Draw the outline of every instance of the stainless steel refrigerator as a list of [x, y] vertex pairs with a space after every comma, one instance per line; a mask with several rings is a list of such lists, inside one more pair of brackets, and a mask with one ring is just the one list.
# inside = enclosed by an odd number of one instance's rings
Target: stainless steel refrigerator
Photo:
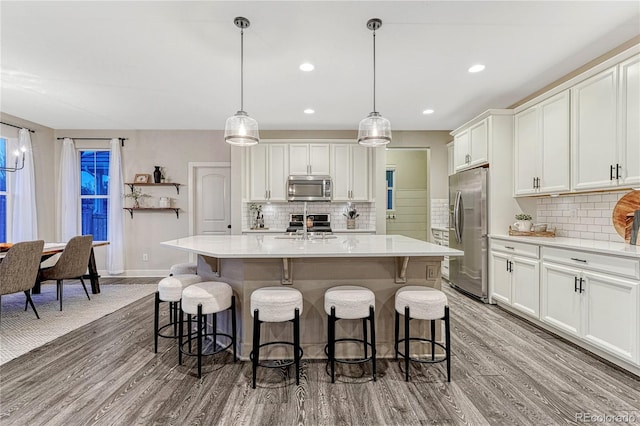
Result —
[[449, 210], [450, 216], [449, 247], [464, 251], [464, 257], [450, 257], [450, 283], [456, 288], [487, 303], [488, 299], [488, 280], [487, 276], [488, 262], [488, 224], [487, 196], [488, 186], [488, 168], [477, 168], [450, 175], [449, 180]]

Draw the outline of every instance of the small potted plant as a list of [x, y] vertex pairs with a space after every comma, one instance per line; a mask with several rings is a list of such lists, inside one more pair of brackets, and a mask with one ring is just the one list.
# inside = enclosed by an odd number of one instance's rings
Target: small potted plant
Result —
[[342, 214], [347, 218], [347, 229], [355, 229], [356, 224], [355, 219], [360, 216], [359, 215], [356, 208], [350, 204], [348, 204], [346, 212]]
[[249, 206], [251, 222], [251, 224], [250, 228], [253, 229], [258, 229], [260, 226], [260, 222], [262, 214], [262, 204], [252, 203]]
[[517, 231], [525, 231], [523, 232], [531, 231], [533, 224], [531, 215], [521, 213], [515, 215], [516, 222], [513, 224], [513, 228]]
[[133, 208], [140, 208], [140, 202], [142, 199], [150, 197], [150, 195], [146, 194], [143, 193], [141, 189], [137, 188], [134, 188], [131, 192], [124, 195], [125, 198], [132, 198], [134, 202]]

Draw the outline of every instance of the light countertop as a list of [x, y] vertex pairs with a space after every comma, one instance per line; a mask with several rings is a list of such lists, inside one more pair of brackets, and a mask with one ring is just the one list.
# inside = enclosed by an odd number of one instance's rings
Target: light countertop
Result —
[[421, 256], [425, 257], [458, 256], [464, 256], [462, 251], [398, 235], [378, 235], [356, 234], [331, 236], [325, 239], [320, 238], [307, 240], [275, 235], [261, 234], [257, 235], [229, 235], [221, 236], [201, 235], [193, 236], [162, 242], [163, 246], [218, 258], [278, 258], [351, 257], [372, 257]]
[[517, 241], [525, 243], [536, 244], [542, 246], [554, 247], [570, 249], [576, 249], [586, 251], [612, 255], [625, 256], [640, 259], [640, 246], [636, 245], [632, 245], [620, 242], [600, 241], [575, 238], [559, 237], [550, 238], [546, 237], [511, 236], [502, 234], [491, 234], [490, 238], [505, 240]]
[[[243, 229], [241, 233], [252, 234], [261, 234], [259, 233], [271, 234], [286, 233], [286, 229], [282, 228], [262, 228], [258, 229]], [[332, 229], [332, 233], [374, 233], [375, 235], [376, 229], [363, 229], [359, 228], [355, 229]]]

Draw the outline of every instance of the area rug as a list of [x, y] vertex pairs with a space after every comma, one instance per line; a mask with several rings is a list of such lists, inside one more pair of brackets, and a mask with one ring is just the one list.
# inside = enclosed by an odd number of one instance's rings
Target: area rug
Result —
[[81, 285], [72, 281], [64, 284], [63, 311], [59, 311], [59, 303], [56, 299], [56, 287], [54, 283], [43, 285], [41, 294], [31, 296], [41, 319], [37, 319], [31, 307], [24, 311], [25, 297], [23, 293], [2, 296], [0, 318], [0, 365], [43, 345], [61, 336], [130, 304], [154, 292], [157, 287], [157, 280], [148, 279], [149, 284], [137, 284], [101, 285], [101, 294], [90, 294], [91, 300], [88, 300]]

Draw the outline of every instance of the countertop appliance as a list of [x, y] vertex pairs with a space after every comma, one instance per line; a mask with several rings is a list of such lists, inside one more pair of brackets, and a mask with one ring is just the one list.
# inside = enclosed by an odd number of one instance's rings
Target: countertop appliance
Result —
[[[331, 227], [329, 214], [307, 214], [307, 227], [309, 232], [332, 232]], [[291, 214], [290, 217], [289, 227], [287, 228], [287, 232], [296, 232], [299, 230], [303, 230], [303, 214]]]
[[487, 275], [488, 265], [488, 210], [487, 206], [488, 192], [488, 168], [477, 168], [454, 174], [449, 177], [449, 209], [450, 217], [449, 240], [449, 247], [464, 251], [464, 257], [450, 257], [449, 282], [457, 289], [488, 303], [488, 279]]
[[287, 197], [288, 201], [331, 201], [332, 195], [332, 181], [330, 176], [312, 175], [292, 175], [287, 178]]

